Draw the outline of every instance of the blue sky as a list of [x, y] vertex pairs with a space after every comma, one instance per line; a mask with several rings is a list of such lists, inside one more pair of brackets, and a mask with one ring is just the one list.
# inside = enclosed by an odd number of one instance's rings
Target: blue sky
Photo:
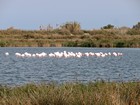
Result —
[[67, 22], [71, 21], [75, 21], [80, 23], [82, 28], [85, 29], [97, 29], [108, 24], [111, 24], [117, 27], [119, 27], [126, 26], [131, 27], [139, 22], [140, 22], [140, 1], [138, 0], [0, 0], [0, 29], [5, 29], [11, 26], [14, 26], [15, 28], [24, 29], [39, 29], [40, 24], [41, 25], [46, 26], [49, 24], [53, 26], [57, 24], [61, 25]]

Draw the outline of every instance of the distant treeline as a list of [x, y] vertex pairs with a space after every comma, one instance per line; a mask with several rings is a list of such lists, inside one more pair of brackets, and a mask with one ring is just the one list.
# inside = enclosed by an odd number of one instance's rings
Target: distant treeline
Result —
[[110, 24], [104, 26], [100, 29], [87, 30], [81, 29], [81, 27], [79, 23], [77, 22], [68, 22], [56, 28], [53, 28], [53, 27], [49, 25], [45, 28], [42, 28], [40, 25], [40, 30], [22, 30], [11, 27], [5, 30], [0, 30], [0, 46], [3, 47], [138, 47], [139, 49], [140, 45], [140, 22], [139, 22], [131, 28], [125, 27], [116, 28], [116, 27]]

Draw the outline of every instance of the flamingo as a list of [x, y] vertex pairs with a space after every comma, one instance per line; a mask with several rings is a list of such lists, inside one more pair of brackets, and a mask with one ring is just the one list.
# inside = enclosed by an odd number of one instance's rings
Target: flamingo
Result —
[[115, 56], [117, 56], [119, 55], [115, 52], [113, 52], [114, 57]]
[[7, 52], [4, 54], [7, 56], [10, 54]]
[[[73, 53], [75, 52], [68, 52], [64, 51], [62, 52], [58, 52], [50, 53], [49, 52], [48, 57], [55, 57], [59, 58], [66, 57], [64, 58], [76, 57], [81, 58], [83, 56], [89, 57], [92, 56], [101, 57], [112, 56], [110, 55], [117, 56], [121, 56], [124, 54], [119, 52], [118, 53], [116, 52], [111, 53], [111, 52], [106, 53], [100, 52], [95, 52], [97, 53], [91, 52], [84, 52], [86, 53], [79, 52]], [[22, 57], [22, 58], [26, 57], [30, 57], [28, 58], [33, 57], [37, 57], [42, 58], [43, 57], [47, 57], [47, 53], [44, 52], [40, 53], [36, 53], [34, 54], [33, 52], [33, 54], [26, 52], [22, 54], [17, 52], [16, 54], [15, 52], [15, 56], [18, 57]], [[5, 52], [5, 55], [7, 56], [10, 54], [7, 52]]]
[[14, 54], [18, 57], [21, 57], [21, 54], [20, 53], [16, 53]]

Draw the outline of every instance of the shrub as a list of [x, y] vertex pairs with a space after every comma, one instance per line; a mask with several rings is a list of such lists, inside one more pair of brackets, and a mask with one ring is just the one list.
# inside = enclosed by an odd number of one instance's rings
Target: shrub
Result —
[[94, 30], [90, 31], [90, 35], [115, 35], [117, 33], [114, 31], [107, 30], [101, 29], [103, 30]]
[[104, 29], [113, 29], [115, 27], [113, 25], [109, 24], [101, 28]]
[[7, 47], [9, 44], [7, 41], [0, 41], [0, 47]]
[[111, 40], [110, 40], [106, 38], [107, 39], [101, 39], [98, 44], [99, 44], [98, 47], [113, 47]]
[[137, 23], [137, 24], [133, 26], [133, 29], [139, 29], [140, 31], [140, 22]]
[[127, 32], [128, 35], [140, 35], [140, 30], [136, 29], [129, 29]]
[[76, 41], [70, 41], [63, 43], [62, 46], [67, 47], [77, 47], [78, 46], [78, 42]]
[[81, 41], [80, 47], [96, 47], [96, 44], [90, 39], [88, 39], [86, 40], [82, 42]]
[[22, 36], [26, 39], [36, 38], [33, 36], [35, 35], [26, 34]]
[[72, 34], [77, 34], [81, 33], [81, 27], [79, 23], [75, 22], [68, 22], [63, 25], [61, 27], [62, 30], [67, 30]]
[[125, 47], [125, 42], [121, 41], [118, 41], [115, 45], [115, 47]]
[[43, 47], [44, 45], [44, 44], [43, 40], [36, 40], [38, 47]]
[[70, 31], [64, 28], [63, 28], [59, 30], [58, 29], [58, 34], [65, 35], [70, 35], [72, 33]]

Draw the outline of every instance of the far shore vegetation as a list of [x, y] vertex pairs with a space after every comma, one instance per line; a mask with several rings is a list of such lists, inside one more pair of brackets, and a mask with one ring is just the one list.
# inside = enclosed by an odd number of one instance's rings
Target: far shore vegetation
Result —
[[20, 86], [13, 87], [7, 86], [0, 86], [0, 105], [140, 105], [140, 82], [125, 82], [127, 83], [120, 82], [122, 83], [110, 82], [98, 81], [96, 82], [90, 82], [85, 84], [83, 83], [72, 83], [56, 84], [52, 83], [48, 84], [28, 84]]
[[56, 27], [55, 28], [50, 25], [49, 25], [46, 27], [41, 26], [40, 25], [39, 30], [23, 30], [17, 29], [13, 27], [9, 27], [9, 28], [4, 30], [0, 30], [0, 47], [109, 47], [107, 48], [114, 47], [123, 47], [140, 48], [140, 22], [139, 22], [131, 28], [127, 27], [116, 27], [113, 25], [109, 24], [105, 26], [101, 27], [101, 29], [97, 29], [87, 30], [81, 29], [80, 23], [76, 22], [66, 22], [66, 23]]

